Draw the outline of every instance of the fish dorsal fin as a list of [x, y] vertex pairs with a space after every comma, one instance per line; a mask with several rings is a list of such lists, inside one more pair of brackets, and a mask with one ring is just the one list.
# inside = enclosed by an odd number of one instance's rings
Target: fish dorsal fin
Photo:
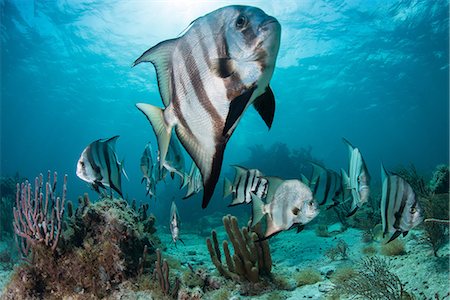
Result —
[[354, 148], [353, 145], [347, 140], [348, 139], [342, 138], [344, 143], [347, 145], [348, 149], [349, 161], [351, 160], [351, 156]]
[[283, 179], [282, 179], [278, 177], [270, 176], [268, 177], [262, 177], [260, 178], [265, 178], [268, 182], [268, 187], [266, 199], [269, 204], [273, 199], [275, 193], [279, 186], [283, 183]]
[[169, 105], [171, 96], [170, 70], [171, 68], [171, 58], [174, 51], [176, 47], [178, 39], [171, 39], [159, 43], [146, 51], [133, 63], [133, 67], [137, 65], [142, 62], [151, 62], [154, 66], [156, 70], [159, 89], [163, 102], [166, 107]]
[[229, 58], [218, 58], [211, 61], [211, 71], [217, 76], [221, 78], [225, 78], [229, 77], [235, 73], [235, 63], [233, 59]]
[[269, 129], [271, 128], [274, 116], [275, 110], [275, 102], [274, 95], [269, 85], [266, 89], [265, 93], [256, 98], [253, 104], [255, 108], [258, 112], [266, 124]]
[[248, 89], [243, 93], [232, 100], [230, 104], [228, 114], [226, 118], [225, 125], [223, 129], [222, 136], [230, 136], [232, 132], [231, 130], [235, 124], [241, 116], [245, 109], [253, 93], [257, 86], [253, 86], [253, 87]]
[[233, 191], [233, 187], [231, 182], [228, 178], [224, 178], [223, 196], [223, 198], [225, 198], [229, 196]]
[[319, 178], [321, 174], [327, 171], [324, 167], [319, 164], [318, 164], [314, 162], [310, 161], [309, 163], [313, 166], [313, 172], [311, 180], [311, 183], [316, 183], [317, 179]]
[[104, 143], [108, 144], [113, 149], [115, 149], [116, 144], [117, 140], [117, 139], [121, 136], [118, 135], [114, 136], [110, 138], [105, 140]]
[[385, 168], [383, 163], [381, 163], [381, 171], [382, 185], [383, 183], [389, 175], [389, 173]]
[[242, 176], [242, 175], [247, 173], [247, 169], [243, 167], [237, 165], [233, 165], [234, 169], [235, 167], [236, 173], [236, 177]]
[[301, 181], [306, 185], [309, 187], [310, 185], [310, 180], [303, 174], [301, 174]]

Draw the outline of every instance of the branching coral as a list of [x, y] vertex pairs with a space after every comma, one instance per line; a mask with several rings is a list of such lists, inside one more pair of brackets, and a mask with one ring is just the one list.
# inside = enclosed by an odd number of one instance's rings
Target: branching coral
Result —
[[374, 256], [363, 259], [356, 274], [346, 279], [348, 280], [340, 280], [337, 284], [335, 292], [352, 296], [360, 299], [377, 300], [381, 299], [396, 300], [405, 299], [409, 294], [404, 290], [404, 286], [397, 275], [389, 271], [389, 266], [386, 261], [378, 257]]
[[19, 238], [18, 244], [22, 257], [26, 258], [28, 255], [29, 246], [35, 246], [40, 243], [45, 245], [55, 252], [61, 233], [61, 227], [64, 211], [64, 206], [67, 188], [67, 174], [64, 178], [62, 197], [56, 197], [57, 173], [55, 172], [53, 178], [53, 182], [51, 185], [51, 172], [48, 171], [47, 181], [45, 184], [45, 199], [43, 192], [43, 176], [41, 173], [39, 177], [35, 179], [35, 185], [34, 192], [32, 192], [31, 184], [27, 181], [21, 184], [17, 184], [16, 205], [13, 210], [14, 216], [14, 220], [13, 224], [15, 233]]
[[229, 279], [249, 281], [255, 283], [260, 281], [260, 276], [270, 274], [272, 265], [272, 261], [270, 253], [269, 245], [267, 240], [256, 242], [261, 234], [259, 226], [255, 227], [254, 232], [249, 232], [245, 226], [240, 230], [237, 222], [237, 218], [229, 215], [223, 218], [223, 224], [234, 249], [234, 253], [231, 257], [228, 242], [224, 240], [222, 244], [226, 263], [226, 267], [222, 262], [221, 254], [217, 238], [217, 234], [213, 229], [212, 234], [212, 242], [210, 238], [206, 240], [208, 248], [212, 261], [221, 275]]
[[447, 234], [449, 227], [448, 223], [449, 213], [449, 194], [436, 194], [424, 198], [420, 198], [420, 203], [424, 210], [424, 213], [426, 220], [424, 224], [425, 231], [427, 235], [427, 239], [431, 245], [433, 249], [435, 256], [437, 256], [437, 252], [441, 246], [445, 244], [448, 239], [448, 234]]
[[175, 283], [172, 289], [170, 284], [169, 275], [170, 270], [166, 259], [162, 260], [161, 257], [160, 249], [157, 249], [156, 252], [157, 259], [155, 263], [155, 268], [153, 274], [154, 278], [159, 282], [159, 285], [164, 295], [169, 295], [173, 298], [177, 298], [180, 286], [180, 282], [178, 278], [175, 279]]

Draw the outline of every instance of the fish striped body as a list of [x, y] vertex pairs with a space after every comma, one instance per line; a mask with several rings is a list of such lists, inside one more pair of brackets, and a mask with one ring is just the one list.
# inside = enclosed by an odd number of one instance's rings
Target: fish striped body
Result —
[[[273, 72], [279, 45], [279, 23], [273, 18], [256, 8], [240, 6], [230, 6], [215, 11], [194, 21], [185, 34], [179, 38], [163, 42], [148, 50], [136, 60], [135, 65], [144, 61], [152, 62], [157, 70], [158, 84], [165, 107], [164, 111], [146, 104], [136, 104], [150, 121], [157, 136], [161, 155], [161, 162], [164, 163], [173, 126], [182, 144], [201, 171], [204, 188], [202, 207], [206, 207], [212, 195], [220, 173], [225, 147], [246, 108], [254, 102], [258, 111], [269, 126], [272, 121], [274, 108], [273, 95], [268, 85]], [[244, 25], [236, 29], [241, 19]]]
[[343, 180], [344, 180], [347, 189], [350, 189], [352, 196], [353, 200], [349, 215], [349, 216], [355, 213], [358, 208], [368, 201], [370, 193], [370, 176], [368, 172], [367, 167], [361, 154], [358, 148], [353, 147], [346, 139], [343, 139], [348, 148], [349, 156], [349, 171], [348, 176], [344, 176]]
[[383, 237], [391, 233], [394, 233], [388, 242], [392, 241], [401, 234], [406, 235], [408, 231], [422, 222], [421, 210], [412, 187], [401, 177], [397, 175], [390, 175], [382, 165], [382, 189], [381, 212], [383, 231]]
[[115, 136], [108, 139], [100, 139], [93, 142], [84, 149], [77, 164], [77, 169], [76, 173], [79, 178], [91, 184], [94, 189], [99, 193], [99, 188], [104, 188], [109, 187], [123, 197], [121, 187], [121, 174], [123, 170], [121, 165], [118, 161], [115, 151], [115, 144], [119, 136]]
[[310, 181], [310, 187], [312, 191], [315, 198], [319, 205], [335, 205], [335, 197], [339, 192], [341, 188], [341, 179], [339, 175], [335, 172], [331, 170], [325, 168], [315, 163], [312, 163], [314, 169], [312, 178]]
[[225, 180], [224, 187], [224, 198], [231, 193], [233, 198], [230, 206], [236, 205], [244, 203], [250, 203], [252, 199], [251, 194], [255, 194], [258, 198], [263, 199], [266, 197], [268, 187], [268, 183], [267, 179], [263, 178], [264, 175], [257, 169], [247, 169], [238, 166], [234, 166], [236, 170], [236, 175], [233, 184], [229, 183], [229, 181]]

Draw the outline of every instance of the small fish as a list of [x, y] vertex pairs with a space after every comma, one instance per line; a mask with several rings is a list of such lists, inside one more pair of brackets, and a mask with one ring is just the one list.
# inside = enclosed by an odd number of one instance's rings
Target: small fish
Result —
[[170, 216], [170, 227], [172, 239], [176, 247], [176, 243], [178, 240], [184, 244], [184, 243], [179, 237], [179, 215], [174, 201], [172, 201]]
[[252, 214], [252, 226], [256, 225], [266, 214], [267, 225], [264, 239], [271, 237], [281, 231], [297, 226], [297, 230], [301, 231], [303, 225], [309, 222], [318, 215], [319, 211], [318, 206], [313, 197], [311, 190], [305, 184], [298, 180], [284, 180], [274, 177], [265, 177], [269, 182], [269, 188], [266, 199], [267, 204], [254, 194], [252, 194], [253, 213]]
[[151, 198], [156, 196], [156, 182], [155, 173], [154, 169], [155, 167], [152, 156], [152, 152], [151, 143], [149, 142], [146, 146], [140, 160], [140, 168], [143, 174], [143, 179], [142, 177], [141, 183], [145, 181], [146, 181], [146, 195], [150, 195], [150, 199]]
[[123, 163], [119, 163], [117, 157], [115, 150], [115, 144], [119, 137], [118, 135], [108, 139], [100, 139], [93, 142], [84, 149], [78, 161], [76, 173], [79, 178], [91, 184], [91, 185], [95, 191], [100, 193], [99, 188], [105, 189], [109, 187], [123, 197], [121, 186], [121, 173], [123, 173], [128, 180], [128, 178], [123, 167]]
[[221, 8], [194, 20], [184, 34], [177, 38], [164, 41], [147, 50], [134, 62], [133, 66], [143, 62], [151, 62], [156, 70], [159, 89], [165, 109], [139, 102], [136, 107], [143, 112], [150, 122], [157, 137], [161, 158], [160, 169], [165, 162], [173, 127], [181, 143], [201, 171], [204, 189], [202, 204], [203, 209], [207, 206], [214, 192], [221, 170], [225, 147], [247, 107], [253, 104], [269, 128], [272, 124], [275, 108], [274, 96], [269, 84], [274, 70], [280, 42], [281, 26], [277, 20], [255, 7], [234, 5]]
[[[168, 150], [165, 161], [163, 162], [163, 166], [170, 174], [172, 179], [174, 178], [174, 174], [178, 174], [181, 179], [181, 185], [184, 186], [185, 170], [185, 162], [184, 157], [182, 153], [181, 146], [176, 138], [172, 138], [170, 141]], [[164, 178], [167, 172], [162, 171], [162, 177]]]
[[250, 203], [252, 199], [251, 194], [253, 193], [261, 199], [265, 198], [267, 193], [268, 183], [267, 179], [263, 178], [264, 175], [257, 169], [248, 169], [238, 166], [234, 166], [236, 173], [235, 178], [233, 184], [225, 177], [224, 184], [224, 188], [223, 197], [225, 198], [231, 194], [233, 198], [231, 204], [228, 206], [232, 206], [244, 203]]
[[319, 164], [311, 162], [313, 169], [313, 173], [312, 178], [309, 185], [313, 193], [314, 197], [320, 206], [324, 205], [331, 206], [336, 205], [335, 197], [339, 192], [341, 188], [341, 179], [339, 175], [335, 171], [327, 169]]
[[417, 200], [417, 198], [411, 186], [401, 177], [395, 174], [389, 174], [382, 164], [381, 168], [382, 184], [382, 190], [381, 211], [383, 230], [383, 238], [388, 234], [393, 233], [393, 234], [387, 243], [388, 243], [394, 240], [402, 233], [404, 237], [414, 227], [420, 224], [423, 220], [422, 211]]
[[185, 184], [182, 188], [186, 186], [188, 187], [187, 194], [182, 199], [186, 199], [197, 193], [199, 193], [203, 188], [201, 175], [200, 171], [193, 161], [191, 167], [191, 168], [189, 173], [184, 180]]
[[346, 217], [353, 215], [356, 211], [361, 206], [368, 201], [370, 192], [369, 184], [370, 180], [370, 176], [365, 162], [358, 148], [353, 147], [350, 142], [343, 138], [344, 143], [348, 146], [349, 156], [349, 171], [348, 175], [344, 172], [344, 176], [342, 179], [346, 188], [351, 190], [353, 201], [350, 209], [350, 213]]

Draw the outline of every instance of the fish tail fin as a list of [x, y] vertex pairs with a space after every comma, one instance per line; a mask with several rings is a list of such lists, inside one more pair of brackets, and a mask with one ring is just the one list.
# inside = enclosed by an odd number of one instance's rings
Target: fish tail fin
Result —
[[223, 194], [223, 198], [224, 198], [228, 197], [232, 192], [232, 188], [233, 189], [231, 181], [227, 178], [225, 178], [224, 181]]
[[310, 185], [310, 180], [303, 174], [301, 174], [301, 181], [306, 185], [309, 187], [311, 184]]
[[155, 106], [149, 104], [143, 103], [135, 104], [139, 110], [144, 113], [147, 118], [151, 124], [157, 138], [159, 150], [160, 160], [160, 164], [159, 169], [161, 170], [164, 164], [169, 145], [172, 130], [172, 126], [169, 124], [167, 124], [164, 118], [164, 110]]
[[252, 227], [259, 223], [260, 221], [263, 217], [265, 213], [263, 212], [264, 203], [259, 197], [252, 193], [251, 195], [252, 199], [252, 212], [251, 225]]
[[188, 173], [184, 173], [183, 176], [183, 180], [182, 178], [183, 185], [182, 183], [181, 189], [185, 188], [188, 184], [191, 179], [191, 177]]

